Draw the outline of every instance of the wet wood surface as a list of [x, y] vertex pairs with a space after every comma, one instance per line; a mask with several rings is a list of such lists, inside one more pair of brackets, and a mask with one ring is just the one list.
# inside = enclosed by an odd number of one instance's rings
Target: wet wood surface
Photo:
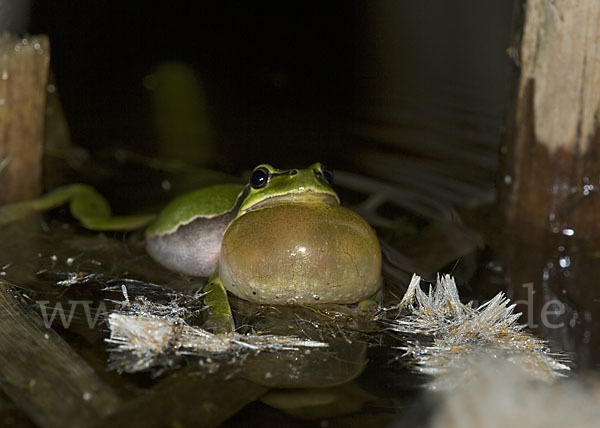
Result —
[[551, 2], [540, 0], [530, 0], [518, 11], [524, 11], [521, 21], [522, 27], [517, 29], [513, 46], [509, 51], [514, 61], [514, 96], [509, 110], [503, 162], [500, 179], [501, 209], [508, 228], [523, 239], [538, 241], [549, 235], [563, 234], [593, 248], [600, 237], [600, 223], [596, 220], [600, 208], [600, 137], [597, 120], [600, 109], [600, 4], [595, 0], [558, 0]]
[[24, 303], [18, 291], [5, 282], [0, 280], [0, 385], [6, 394], [40, 427], [90, 427], [90, 421], [95, 421], [113, 412], [118, 404], [118, 399], [111, 389], [102, 382], [91, 367], [53, 330], [45, 327], [41, 318]]
[[495, 259], [504, 261], [499, 267], [509, 295], [518, 306], [530, 328], [572, 354], [579, 370], [590, 368], [598, 361], [599, 348], [597, 330], [599, 291], [597, 280], [600, 265], [597, 257], [600, 246], [600, 131], [597, 119], [600, 111], [600, 3], [596, 0], [533, 0], [519, 1], [515, 10], [518, 14], [513, 45], [508, 51], [513, 61], [513, 93], [509, 106], [499, 183], [500, 194], [498, 211], [507, 232], [507, 239], [495, 249]]

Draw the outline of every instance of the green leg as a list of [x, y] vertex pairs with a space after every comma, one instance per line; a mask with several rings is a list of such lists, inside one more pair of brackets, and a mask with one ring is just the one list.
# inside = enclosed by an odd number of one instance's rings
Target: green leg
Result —
[[368, 320], [375, 316], [379, 308], [379, 303], [374, 299], [371, 298], [360, 301], [358, 305], [358, 314], [361, 319]]
[[59, 188], [37, 199], [6, 205], [0, 207], [0, 225], [6, 224], [24, 217], [34, 212], [48, 210], [57, 207], [66, 203], [73, 199], [82, 188], [87, 186], [79, 184], [75, 184]]
[[91, 230], [134, 230], [148, 225], [155, 217], [154, 215], [138, 215], [113, 217], [109, 205], [103, 196], [97, 192], [90, 186], [82, 184], [74, 184], [61, 187], [37, 199], [3, 206], [0, 207], [0, 226], [24, 217], [34, 212], [49, 210], [69, 202], [70, 212], [83, 226]]
[[86, 185], [78, 185], [79, 187], [75, 196], [70, 201], [70, 210], [73, 216], [80, 221], [83, 226], [91, 230], [102, 231], [123, 231], [139, 229], [146, 226], [154, 220], [155, 215], [112, 216], [110, 207], [105, 198], [91, 187]]
[[78, 219], [85, 228], [96, 231], [129, 231], [143, 228], [151, 223], [157, 216], [153, 214], [149, 214], [143, 215], [117, 216], [113, 216], [106, 218], [94, 218]]
[[358, 314], [361, 319], [365, 320], [369, 320], [373, 319], [379, 310], [383, 295], [383, 289], [381, 286], [376, 293], [368, 298], [359, 302], [358, 305]]
[[202, 327], [215, 333], [226, 333], [234, 331], [235, 327], [226, 291], [218, 275], [213, 275], [204, 287], [203, 291], [207, 293], [204, 298], [204, 302], [209, 311], [209, 318]]

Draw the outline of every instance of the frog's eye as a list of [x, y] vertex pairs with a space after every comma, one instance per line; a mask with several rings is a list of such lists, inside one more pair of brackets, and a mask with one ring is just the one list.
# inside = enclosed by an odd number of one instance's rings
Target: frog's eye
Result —
[[322, 166], [321, 170], [322, 174], [325, 179], [329, 184], [333, 184], [334, 176], [333, 171], [328, 168], [324, 166]]
[[252, 174], [250, 179], [250, 183], [251, 187], [255, 189], [259, 189], [265, 187], [269, 180], [269, 172], [265, 167], [261, 167], [255, 170], [254, 170]]

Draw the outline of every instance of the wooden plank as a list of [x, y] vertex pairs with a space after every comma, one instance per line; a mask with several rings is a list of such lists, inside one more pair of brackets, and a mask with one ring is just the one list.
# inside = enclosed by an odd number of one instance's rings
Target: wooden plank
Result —
[[4, 391], [40, 427], [87, 427], [116, 410], [118, 402], [116, 395], [97, 376], [92, 368], [54, 331], [45, 327], [40, 317], [23, 303], [19, 293], [7, 282], [0, 280], [0, 386]]

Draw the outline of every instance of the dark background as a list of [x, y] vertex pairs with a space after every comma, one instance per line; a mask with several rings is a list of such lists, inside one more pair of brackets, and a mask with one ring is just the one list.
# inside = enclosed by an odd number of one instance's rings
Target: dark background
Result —
[[203, 79], [208, 96], [218, 152], [215, 164], [248, 169], [259, 162], [299, 166], [320, 160], [334, 167], [354, 169], [385, 178], [393, 177], [409, 160], [444, 169], [453, 164], [454, 170], [443, 174], [463, 173], [469, 168], [473, 176], [464, 179], [493, 185], [506, 89], [512, 1], [499, 0], [484, 2], [472, 0], [293, 2], [196, 2], [172, 1], [155, 4], [147, 2], [33, 0], [30, 32], [49, 34], [52, 47], [52, 66], [75, 144], [93, 149], [120, 144], [145, 152], [153, 150], [148, 97], [141, 82], [156, 63], [166, 60], [182, 60], [193, 66]]

